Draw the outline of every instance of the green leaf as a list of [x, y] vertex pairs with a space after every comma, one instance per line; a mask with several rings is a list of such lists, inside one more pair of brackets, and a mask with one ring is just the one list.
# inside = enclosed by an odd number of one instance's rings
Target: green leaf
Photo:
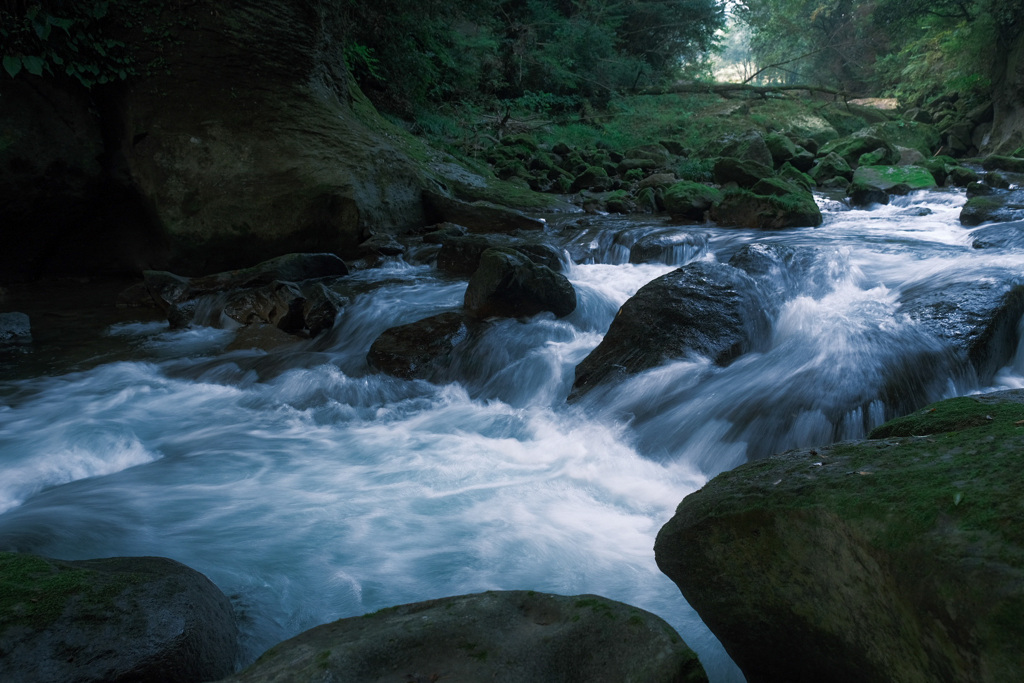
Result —
[[5, 70], [9, 73], [11, 77], [15, 77], [20, 71], [22, 67], [22, 61], [19, 56], [9, 55], [5, 55], [3, 59], [3, 65]]
[[43, 58], [36, 56], [23, 56], [21, 59], [25, 68], [30, 74], [38, 76], [42, 75], [43, 69], [45, 65], [45, 62]]

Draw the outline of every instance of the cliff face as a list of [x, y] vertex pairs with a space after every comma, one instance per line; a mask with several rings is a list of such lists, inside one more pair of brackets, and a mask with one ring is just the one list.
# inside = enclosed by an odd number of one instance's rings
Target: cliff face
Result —
[[358, 93], [350, 92], [336, 25], [316, 0], [202, 0], [167, 16], [147, 16], [146, 23], [171, 26], [169, 39], [145, 45], [145, 59], [159, 58], [161, 65], [150, 75], [87, 92], [75, 84], [26, 76], [4, 81], [0, 100], [0, 166], [8, 171], [0, 182], [0, 208], [5, 213], [8, 248], [0, 259], [0, 279], [21, 279], [48, 273], [137, 271], [143, 268], [170, 268], [190, 274], [243, 266], [288, 251], [332, 251], [345, 254], [373, 230], [396, 229], [423, 223], [421, 192], [427, 182], [421, 165], [400, 147]]

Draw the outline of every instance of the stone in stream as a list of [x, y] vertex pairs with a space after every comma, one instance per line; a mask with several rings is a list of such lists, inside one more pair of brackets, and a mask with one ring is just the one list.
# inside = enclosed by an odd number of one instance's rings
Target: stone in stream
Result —
[[237, 629], [229, 600], [203, 575], [170, 559], [153, 557], [128, 557], [73, 561], [64, 561], [17, 553], [0, 553], [0, 681], [127, 683], [131, 681], [191, 682], [217, 679], [233, 672], [237, 651]]
[[266, 651], [252, 666], [223, 683], [250, 683], [323, 680], [338, 683], [364, 683], [370, 681], [473, 681], [503, 683], [570, 681], [593, 683], [696, 683], [708, 680], [695, 655], [663, 619], [642, 610], [595, 595], [563, 596], [526, 591], [491, 592], [451, 597], [387, 608], [366, 616], [343, 619], [311, 629]]
[[889, 195], [906, 195], [912, 191], [936, 188], [936, 181], [928, 170], [919, 166], [894, 166], [862, 165], [855, 171], [850, 191], [851, 204], [855, 206], [864, 206], [875, 203], [887, 204]]
[[986, 222], [1004, 222], [1024, 220], [1024, 189], [1010, 190], [994, 189], [985, 195], [976, 194], [968, 199], [961, 212], [959, 221], [966, 226], [976, 226]]
[[482, 325], [477, 319], [461, 313], [447, 312], [386, 330], [374, 341], [369, 350], [367, 360], [371, 367], [390, 375], [404, 379], [431, 379], [451, 366], [458, 348], [470, 340]]
[[479, 318], [496, 317], [527, 317], [549, 310], [558, 317], [563, 317], [573, 312], [577, 306], [576, 292], [566, 277], [545, 266], [535, 263], [518, 251], [506, 248], [491, 248], [482, 253], [479, 266], [470, 279], [464, 298], [466, 309]]
[[603, 340], [576, 368], [576, 374], [569, 400], [577, 400], [595, 387], [657, 366], [671, 359], [706, 357], [720, 365], [726, 365], [739, 355], [756, 347], [767, 333], [769, 325], [766, 311], [769, 307], [756, 281], [741, 270], [728, 265], [701, 261], [688, 264], [645, 285], [621, 307]]
[[672, 519], [660, 530], [655, 546], [656, 561], [720, 641], [751, 683], [902, 681], [912, 683], [939, 681], [993, 683], [1023, 680], [1024, 604], [1024, 487], [1019, 473], [1024, 467], [1024, 394], [1019, 390], [943, 401], [876, 429], [871, 440], [793, 451], [742, 466], [718, 476], [682, 501]]
[[476, 271], [480, 264], [481, 257], [487, 249], [503, 247], [513, 249], [521, 253], [532, 261], [557, 271], [563, 270], [562, 257], [561, 252], [551, 245], [533, 238], [517, 237], [499, 234], [453, 235], [440, 237], [441, 247], [437, 257], [437, 268], [445, 272], [457, 275], [470, 275]]
[[910, 288], [901, 294], [900, 303], [902, 311], [952, 348], [973, 370], [980, 385], [985, 386], [991, 382], [996, 372], [1011, 360], [1019, 342], [1018, 323], [1024, 313], [1024, 284], [1020, 277], [1007, 272], [1003, 278], [950, 282], [931, 282]]
[[778, 178], [769, 178], [757, 182], [751, 190], [736, 189], [726, 191], [721, 201], [712, 208], [711, 216], [719, 225], [743, 227], [755, 229], [778, 229], [800, 227], [815, 227], [821, 224], [823, 218], [812, 193]]

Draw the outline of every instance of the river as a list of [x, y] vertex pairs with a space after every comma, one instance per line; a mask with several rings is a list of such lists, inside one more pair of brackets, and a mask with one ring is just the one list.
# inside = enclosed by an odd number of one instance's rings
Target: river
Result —
[[[103, 343], [85, 352], [81, 370], [0, 381], [0, 548], [66, 559], [129, 555], [169, 556], [204, 573], [231, 598], [243, 632], [244, 665], [277, 642], [321, 623], [408, 602], [487, 590], [526, 589], [565, 594], [595, 593], [651, 610], [671, 623], [700, 656], [713, 682], [743, 681], [742, 675], [654, 562], [653, 539], [681, 499], [717, 473], [778, 450], [862, 437], [894, 410], [883, 399], [886, 382], [901, 371], [916, 378], [921, 402], [979, 390], [962, 372], [930, 361], [939, 342], [901, 312], [900, 295], [914, 287], [985, 278], [1004, 270], [1021, 274], [1021, 252], [971, 248], [970, 232], [957, 223], [963, 192], [920, 192], [866, 212], [821, 199], [826, 221], [821, 227], [772, 232], [689, 227], [664, 264], [628, 264], [630, 240], [668, 227], [661, 217], [569, 219], [578, 259], [566, 273], [578, 291], [579, 307], [570, 317], [498, 322], [475, 344], [452, 383], [401, 380], [371, 373], [364, 358], [372, 341], [386, 328], [460, 307], [466, 283], [400, 260], [348, 277], [357, 294], [328, 334], [278, 353], [226, 349], [235, 332], [207, 327], [171, 331], [165, 322], [142, 320], [103, 324]], [[668, 363], [568, 406], [575, 366], [598, 344], [620, 305], [642, 285], [691, 259], [727, 259], [738, 247], [757, 240], [813, 248], [813, 262], [799, 282], [779, 277], [773, 328], [759, 349], [722, 368], [698, 359]], [[1024, 353], [997, 374], [993, 388], [1024, 387]], [[3, 361], [31, 365], [33, 353]]]

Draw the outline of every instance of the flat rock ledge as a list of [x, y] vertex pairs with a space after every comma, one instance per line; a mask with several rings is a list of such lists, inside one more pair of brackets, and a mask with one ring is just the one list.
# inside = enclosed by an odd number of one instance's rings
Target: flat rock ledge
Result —
[[752, 683], [828, 681], [834, 683], [877, 681], [926, 682], [990, 682], [1024, 680], [1024, 505], [1024, 483], [1019, 474], [1024, 464], [1024, 389], [942, 401], [873, 430], [871, 440], [793, 451], [745, 465], [718, 476], [682, 501], [673, 518], [660, 530], [655, 547], [658, 566], [671, 578]]
[[311, 629], [268, 650], [254, 665], [226, 681], [236, 683], [304, 681], [331, 681], [335, 683], [359, 683], [407, 681], [478, 681], [520, 683], [527, 681], [597, 683], [694, 683], [708, 680], [696, 657], [669, 625], [654, 614], [591, 594], [571, 597], [524, 591], [506, 591], [451, 597], [389, 608], [365, 616], [344, 619]]

